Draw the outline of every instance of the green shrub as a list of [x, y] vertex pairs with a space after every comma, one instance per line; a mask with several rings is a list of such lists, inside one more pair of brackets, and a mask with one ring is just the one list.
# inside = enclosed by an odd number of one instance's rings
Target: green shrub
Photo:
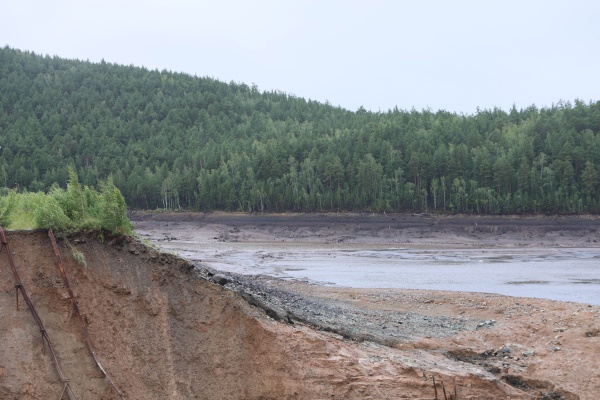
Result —
[[60, 199], [61, 206], [68, 217], [72, 220], [84, 220], [86, 216], [86, 204], [83, 189], [79, 183], [77, 174], [72, 167], [68, 167], [69, 179], [66, 192], [63, 193]]
[[12, 214], [16, 201], [16, 191], [12, 190], [5, 196], [0, 198], [0, 226], [9, 226], [11, 222], [11, 218]]
[[66, 215], [60, 203], [62, 194], [58, 191], [55, 190], [50, 194], [39, 204], [34, 209], [34, 218], [37, 228], [51, 228], [57, 233], [61, 234], [66, 233], [75, 228], [73, 221]]
[[127, 207], [124, 198], [119, 190], [114, 184], [111, 177], [105, 181], [100, 183], [101, 192], [100, 201], [101, 215], [100, 219], [102, 228], [109, 231], [123, 233], [132, 232], [133, 227], [127, 216]]
[[0, 224], [6, 228], [13, 229], [52, 228], [56, 234], [61, 235], [84, 229], [103, 229], [108, 231], [129, 234], [133, 233], [133, 226], [127, 216], [127, 207], [123, 196], [110, 177], [105, 181], [100, 182], [100, 192], [92, 188], [81, 186], [73, 169], [69, 169], [69, 181], [67, 191], [54, 184], [47, 193], [40, 192], [34, 193], [17, 193], [14, 189], [6, 195], [0, 195]]
[[87, 263], [84, 254], [73, 247], [72, 250], [72, 255], [75, 261], [80, 265], [87, 267]]

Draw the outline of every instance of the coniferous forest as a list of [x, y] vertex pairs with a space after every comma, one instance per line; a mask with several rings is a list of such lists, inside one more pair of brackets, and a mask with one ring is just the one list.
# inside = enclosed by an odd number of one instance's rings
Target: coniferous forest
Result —
[[503, 110], [487, 109], [468, 115], [432, 110], [351, 111], [277, 91], [262, 92], [255, 86], [145, 68], [41, 56], [7, 47], [0, 50], [0, 196], [15, 188], [20, 191], [46, 191], [56, 183], [64, 188], [69, 180], [69, 167], [73, 167], [82, 185], [95, 186], [110, 176], [130, 207], [209, 210], [274, 211], [389, 211], [516, 214], [525, 213], [600, 213], [600, 102], [558, 102], [551, 107]]

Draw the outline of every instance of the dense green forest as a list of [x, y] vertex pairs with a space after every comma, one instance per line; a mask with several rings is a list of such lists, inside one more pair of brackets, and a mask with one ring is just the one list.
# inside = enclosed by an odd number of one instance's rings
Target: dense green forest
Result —
[[361, 109], [355, 112], [280, 92], [260, 92], [256, 86], [136, 67], [42, 56], [5, 47], [0, 50], [0, 183], [0, 195], [12, 187], [22, 191], [48, 190], [54, 182], [65, 188], [69, 178], [68, 166], [74, 168], [82, 184], [93, 187], [110, 175], [131, 208], [181, 208], [256, 211], [334, 211], [349, 210], [484, 213], [599, 213], [600, 102], [560, 102], [548, 108], [478, 110], [474, 115], [426, 110], [392, 110], [374, 113]]

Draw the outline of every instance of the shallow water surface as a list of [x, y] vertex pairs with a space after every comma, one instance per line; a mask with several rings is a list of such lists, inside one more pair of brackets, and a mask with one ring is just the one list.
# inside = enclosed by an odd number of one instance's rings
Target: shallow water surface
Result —
[[600, 305], [600, 248], [592, 248], [432, 249], [397, 248], [386, 246], [358, 244], [274, 243], [197, 243], [180, 241], [159, 244], [165, 249], [173, 251], [188, 259], [197, 260], [217, 269], [244, 274], [263, 274], [282, 278], [307, 280], [322, 284], [358, 288], [394, 288], [486, 292], [522, 297], [535, 297]]

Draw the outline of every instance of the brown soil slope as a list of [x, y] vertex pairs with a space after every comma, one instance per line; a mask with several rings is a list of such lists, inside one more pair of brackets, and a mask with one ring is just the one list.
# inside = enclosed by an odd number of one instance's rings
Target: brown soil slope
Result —
[[[394, 349], [368, 342], [358, 343], [344, 340], [336, 335], [315, 331], [301, 324], [287, 324], [270, 319], [260, 310], [249, 305], [238, 293], [206, 280], [200, 271], [183, 260], [156, 252], [127, 238], [107, 238], [103, 245], [93, 234], [70, 238], [70, 243], [85, 255], [87, 267], [76, 264], [65, 242], [59, 242], [66, 269], [81, 310], [88, 322], [90, 334], [100, 361], [127, 399], [395, 399], [434, 399], [431, 376], [446, 382], [450, 399], [456, 386], [459, 399], [536, 398], [537, 394], [520, 390], [474, 364], [455, 361], [427, 349]], [[71, 314], [71, 306], [56, 266], [50, 241], [44, 232], [12, 232], [8, 237], [22, 281], [47, 329], [63, 369], [78, 399], [118, 399], [95, 365], [83, 341], [79, 323]], [[60, 399], [63, 388], [47, 354], [43, 354], [40, 333], [24, 303], [16, 312], [14, 282], [4, 254], [0, 256], [0, 399]], [[438, 398], [444, 398], [438, 385]]]

